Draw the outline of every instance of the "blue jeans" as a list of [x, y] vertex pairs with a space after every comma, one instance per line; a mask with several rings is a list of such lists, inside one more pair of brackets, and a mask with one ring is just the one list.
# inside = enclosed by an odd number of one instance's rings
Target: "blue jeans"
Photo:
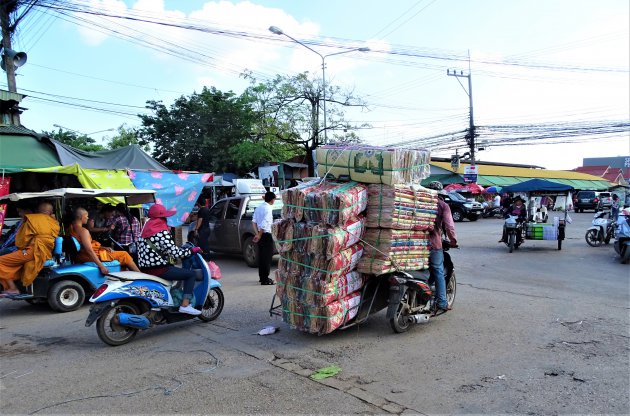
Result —
[[444, 257], [442, 249], [431, 249], [429, 257], [429, 266], [431, 278], [435, 283], [435, 297], [438, 307], [446, 307], [448, 304], [446, 297], [446, 288], [444, 268]]
[[194, 271], [188, 269], [175, 267], [176, 266], [169, 266], [167, 270], [158, 277], [160, 277], [166, 280], [175, 281], [183, 281], [183, 297], [191, 300], [193, 291], [195, 285], [195, 281], [196, 275]]

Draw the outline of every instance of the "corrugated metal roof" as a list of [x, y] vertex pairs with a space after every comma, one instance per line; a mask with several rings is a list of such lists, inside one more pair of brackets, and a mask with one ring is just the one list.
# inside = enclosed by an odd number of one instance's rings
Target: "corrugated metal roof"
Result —
[[6, 90], [0, 90], [0, 100], [3, 101], [16, 101], [19, 103], [26, 95], [18, 93], [10, 92]]
[[[571, 171], [564, 171], [541, 169], [533, 169], [510, 167], [486, 165], [477, 165], [479, 175], [485, 175], [507, 177], [541, 178], [550, 179], [561, 179], [592, 180], [602, 180], [599, 177], [583, 173]], [[443, 162], [431, 162], [431, 164], [454, 172], [449, 163]], [[464, 175], [464, 168], [470, 164], [461, 164], [456, 173]]]

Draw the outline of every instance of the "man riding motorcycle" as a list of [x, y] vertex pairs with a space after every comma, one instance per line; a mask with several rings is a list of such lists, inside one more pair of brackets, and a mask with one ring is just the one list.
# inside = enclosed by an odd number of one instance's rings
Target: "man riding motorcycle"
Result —
[[[527, 209], [524, 204], [524, 200], [520, 196], [516, 196], [512, 205], [506, 210], [504, 214], [504, 218], [508, 218], [511, 216], [517, 216], [517, 222], [522, 222], [526, 221], [527, 217]], [[507, 229], [504, 224], [502, 238], [498, 243], [503, 243], [507, 241]]]

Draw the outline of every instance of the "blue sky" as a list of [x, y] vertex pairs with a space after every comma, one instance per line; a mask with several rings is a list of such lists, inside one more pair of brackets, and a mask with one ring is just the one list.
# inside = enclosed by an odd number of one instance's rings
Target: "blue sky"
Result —
[[[270, 36], [267, 28], [273, 24], [299, 40], [342, 43], [352, 48], [367, 46], [376, 51], [411, 49], [416, 53], [443, 57], [464, 56], [471, 51], [475, 125], [519, 124], [630, 119], [629, 55], [630, 41], [628, 0], [583, 1], [569, 0], [489, 0], [467, 1], [426, 0], [414, 1], [293, 1], [209, 2], [197, 0], [161, 1], [75, 0], [122, 14], [135, 13], [196, 23], [215, 28]], [[168, 105], [178, 96], [200, 90], [204, 85], [240, 93], [246, 84], [237, 74], [248, 68], [261, 77], [310, 71], [320, 75], [320, 57], [280, 36], [251, 40], [132, 22], [75, 15], [85, 20], [78, 26], [74, 16], [67, 17], [51, 11], [36, 11], [24, 22], [14, 40], [14, 49], [28, 52], [28, 63], [18, 70], [18, 91], [33, 97], [24, 99], [23, 125], [35, 130], [51, 130], [55, 124], [86, 133], [140, 124], [135, 114], [141, 110], [147, 100], [161, 100]], [[354, 122], [369, 122], [373, 128], [359, 132], [367, 143], [382, 144], [404, 141], [464, 129], [468, 124], [468, 98], [454, 77], [446, 76], [446, 68], [467, 69], [467, 62], [422, 58], [407, 58], [374, 52], [355, 52], [326, 59], [326, 76], [331, 83], [353, 90], [368, 103], [368, 111], [347, 111], [346, 118]], [[580, 166], [583, 157], [630, 155], [629, 136], [581, 143], [526, 146], [493, 147], [477, 154], [479, 159], [539, 165], [562, 170]], [[119, 38], [97, 27], [101, 24], [123, 33], [139, 29], [143, 38], [161, 46], [167, 41], [182, 48], [179, 56], [168, 55], [163, 47], [151, 48]], [[126, 114], [89, 111], [42, 100], [65, 100], [55, 95], [126, 105], [122, 106], [83, 102]], [[320, 45], [317, 50], [326, 55], [341, 50]], [[612, 71], [570, 70], [566, 67], [615, 69]], [[185, 59], [189, 50], [199, 54], [193, 63]], [[524, 65], [486, 64], [481, 62], [511, 62], [515, 60]], [[91, 135], [100, 140], [111, 131]], [[438, 156], [448, 156], [452, 151], [436, 152]], [[539, 69], [540, 65], [566, 69]]]

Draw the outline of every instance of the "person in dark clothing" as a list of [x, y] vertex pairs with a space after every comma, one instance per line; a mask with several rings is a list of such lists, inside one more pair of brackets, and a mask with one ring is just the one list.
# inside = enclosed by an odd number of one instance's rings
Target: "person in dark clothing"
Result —
[[197, 238], [197, 242], [199, 246], [203, 251], [206, 255], [210, 251], [208, 246], [209, 242], [210, 230], [209, 223], [211, 218], [211, 214], [210, 209], [204, 206], [197, 211], [197, 220], [194, 232]]
[[266, 192], [264, 199], [265, 203], [263, 203], [256, 208], [253, 217], [253, 223], [255, 235], [253, 241], [258, 244], [259, 281], [261, 285], [273, 285], [274, 281], [269, 278], [271, 268], [274, 249], [274, 244], [271, 232], [271, 228], [273, 223], [272, 207], [277, 196], [272, 192]]
[[[527, 217], [527, 209], [522, 198], [518, 196], [514, 200], [513, 204], [504, 214], [504, 218], [508, 218], [510, 216], [518, 216], [517, 221], [520, 222], [526, 221]], [[504, 224], [502, 239], [498, 242], [507, 242], [507, 229]]]

